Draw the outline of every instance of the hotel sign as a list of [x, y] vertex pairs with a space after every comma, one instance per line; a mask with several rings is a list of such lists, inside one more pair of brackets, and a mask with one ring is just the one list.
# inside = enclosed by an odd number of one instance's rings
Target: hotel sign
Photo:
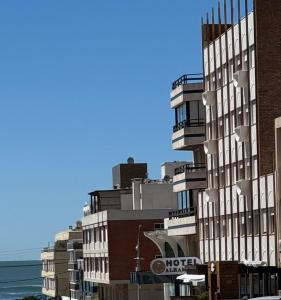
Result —
[[192, 266], [196, 266], [197, 264], [201, 264], [201, 260], [199, 258], [195, 257], [179, 257], [175, 258], [163, 258], [155, 259], [151, 262], [150, 267], [152, 272], [157, 275], [176, 275], [183, 274], [185, 273], [187, 268]]

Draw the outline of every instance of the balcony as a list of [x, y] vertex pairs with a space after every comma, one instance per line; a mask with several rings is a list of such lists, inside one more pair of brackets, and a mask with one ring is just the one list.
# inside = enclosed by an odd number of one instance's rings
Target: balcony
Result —
[[169, 219], [167, 220], [168, 236], [189, 235], [196, 234], [197, 232], [196, 215], [196, 208], [188, 208], [190, 209], [186, 209], [171, 211], [169, 214]]
[[175, 174], [173, 178], [173, 190], [174, 192], [178, 192], [186, 190], [201, 189], [205, 189], [206, 187], [206, 165], [204, 164], [199, 164], [201, 163], [196, 164], [192, 163], [193, 164], [187, 164], [175, 169]]
[[69, 262], [68, 265], [68, 270], [78, 270], [78, 266], [77, 262]]
[[81, 250], [82, 252], [83, 247], [83, 243], [81, 239], [81, 241], [75, 240], [71, 240], [69, 241], [68, 241], [67, 245], [67, 249], [68, 251], [75, 250]]
[[55, 289], [51, 289], [51, 288], [48, 289], [43, 287], [42, 290], [42, 294], [50, 297], [54, 297], [56, 296], [56, 292]]
[[216, 91], [207, 91], [203, 93], [202, 96], [203, 105], [206, 106], [214, 106], [216, 103]]
[[215, 203], [218, 202], [218, 189], [214, 188], [208, 188], [210, 189], [206, 189], [205, 192], [206, 197], [206, 201], [209, 202]]
[[41, 252], [41, 260], [54, 260], [54, 248], [46, 247], [47, 248], [43, 248], [43, 250]]
[[41, 273], [41, 277], [51, 278], [55, 278], [55, 274], [54, 270], [42, 270]]
[[236, 190], [238, 195], [241, 196], [248, 196], [250, 194], [251, 190], [251, 184], [250, 180], [246, 180], [242, 179], [243, 180], [238, 180], [236, 183]]
[[173, 149], [176, 150], [192, 150], [203, 143], [205, 140], [205, 121], [200, 119], [195, 119], [197, 120], [193, 120], [183, 121], [177, 124], [173, 127], [172, 144]]
[[249, 140], [249, 126], [245, 125], [243, 125], [236, 127], [234, 130], [235, 134], [235, 138], [237, 142], [245, 142]]
[[171, 108], [176, 108], [174, 107], [178, 106], [187, 101], [199, 100], [202, 98], [203, 88], [203, 75], [201, 74], [185, 74], [172, 83], [172, 90], [170, 95], [171, 99]]
[[243, 88], [247, 87], [248, 83], [248, 71], [246, 70], [239, 70], [233, 74], [233, 82], [235, 87], [238, 88]]
[[75, 291], [80, 290], [80, 285], [81, 284], [77, 283], [70, 282], [70, 290], [74, 291], [77, 290]]
[[203, 142], [204, 146], [204, 150], [205, 154], [210, 155], [218, 154], [217, 153], [217, 149], [218, 151], [217, 146], [218, 146], [217, 144], [217, 140], [208, 140]]

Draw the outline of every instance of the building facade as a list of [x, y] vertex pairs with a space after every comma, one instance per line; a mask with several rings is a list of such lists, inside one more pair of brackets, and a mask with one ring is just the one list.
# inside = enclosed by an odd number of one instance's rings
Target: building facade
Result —
[[84, 267], [83, 258], [83, 240], [81, 239], [72, 239], [67, 242], [67, 249], [69, 256], [68, 267], [69, 277], [70, 299], [74, 300], [78, 300], [83, 299], [83, 265]]
[[41, 251], [42, 271], [41, 275], [43, 280], [42, 287], [42, 294], [43, 294], [49, 297], [53, 297], [62, 296], [69, 297], [71, 296], [70, 281], [69, 265], [73, 263], [73, 260], [69, 261], [68, 243], [73, 240], [82, 240], [82, 234], [81, 225], [77, 224], [80, 225], [73, 229], [70, 225], [69, 229], [56, 234], [55, 237], [55, 242], [53, 247], [46, 247]]
[[[84, 216], [82, 220], [83, 234], [84, 276], [84, 281], [98, 286], [99, 299], [121, 300], [126, 299], [137, 299], [137, 284], [130, 284], [130, 273], [134, 272], [137, 264], [136, 259], [137, 254], [136, 249], [139, 231], [140, 229], [141, 257], [141, 270], [149, 271], [151, 261], [161, 254], [157, 246], [148, 239], [144, 237], [143, 232], [164, 228], [163, 219], [168, 216], [169, 211], [175, 208], [176, 201], [171, 181], [166, 178], [162, 180], [151, 180], [146, 178], [147, 170], [146, 164], [138, 164], [141, 166], [133, 169], [131, 160], [126, 164], [122, 164], [113, 168], [113, 190], [100, 190], [90, 193], [90, 202], [83, 208]], [[163, 299], [163, 286], [159, 284], [149, 284], [141, 288], [142, 299]], [[139, 170], [139, 173], [131, 172], [131, 169]], [[130, 181], [131, 187], [127, 186]]]
[[[280, 42], [280, 1], [255, 0], [252, 5], [246, 1], [230, 1], [229, 5], [225, 0], [223, 6], [218, 8], [218, 19], [215, 23], [214, 12], [202, 25], [204, 76], [204, 85], [203, 102], [206, 107], [206, 139], [204, 149], [207, 156], [207, 189], [199, 194], [198, 215], [199, 221], [200, 257], [203, 263], [214, 263], [213, 272], [217, 279], [217, 284], [210, 290], [210, 297], [218, 293], [222, 298], [229, 298], [247, 296], [252, 297], [276, 294], [278, 289], [279, 246], [276, 203], [274, 151], [275, 147], [274, 119], [281, 113], [281, 103], [277, 96], [280, 92], [280, 78], [279, 69], [281, 61]], [[227, 275], [231, 284], [227, 286]], [[231, 269], [234, 276], [229, 274]]]

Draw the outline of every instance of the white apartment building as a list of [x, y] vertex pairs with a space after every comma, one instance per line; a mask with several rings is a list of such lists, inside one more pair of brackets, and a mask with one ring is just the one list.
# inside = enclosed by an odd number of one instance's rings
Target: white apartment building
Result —
[[[200, 249], [201, 262], [237, 262], [241, 267], [237, 281], [234, 277], [238, 275], [230, 268], [226, 274], [233, 273], [232, 293], [226, 286], [219, 264], [216, 265], [217, 269], [218, 283], [211, 292], [211, 297], [218, 292], [225, 298], [248, 296], [250, 297], [275, 294], [278, 286], [279, 249], [277, 236], [275, 178], [274, 169], [274, 120], [281, 112], [280, 100], [276, 97], [280, 92], [280, 75], [276, 69], [280, 64], [281, 56], [278, 52], [280, 35], [280, 2], [272, 0], [266, 5], [264, 1], [254, 0], [254, 10], [250, 13], [248, 1], [231, 1], [218, 8], [218, 22], [214, 23], [214, 12], [202, 26], [204, 74], [205, 91], [202, 98], [206, 109], [206, 139], [204, 149], [207, 156], [207, 189], [199, 195], [198, 210]], [[247, 270], [240, 265], [250, 268], [255, 266], [260, 268], [253, 270]], [[234, 16], [239, 16], [235, 25]], [[245, 11], [245, 16], [241, 18], [242, 11]], [[265, 41], [269, 42], [270, 46], [265, 46]], [[222, 23], [221, 11], [224, 19]], [[237, 290], [233, 288], [237, 283]]]

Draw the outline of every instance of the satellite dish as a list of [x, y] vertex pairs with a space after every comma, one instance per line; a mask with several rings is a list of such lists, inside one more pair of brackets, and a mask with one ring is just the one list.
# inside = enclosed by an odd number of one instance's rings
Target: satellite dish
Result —
[[134, 164], [134, 158], [132, 157], [130, 157], [127, 159], [127, 163], [130, 164]]

